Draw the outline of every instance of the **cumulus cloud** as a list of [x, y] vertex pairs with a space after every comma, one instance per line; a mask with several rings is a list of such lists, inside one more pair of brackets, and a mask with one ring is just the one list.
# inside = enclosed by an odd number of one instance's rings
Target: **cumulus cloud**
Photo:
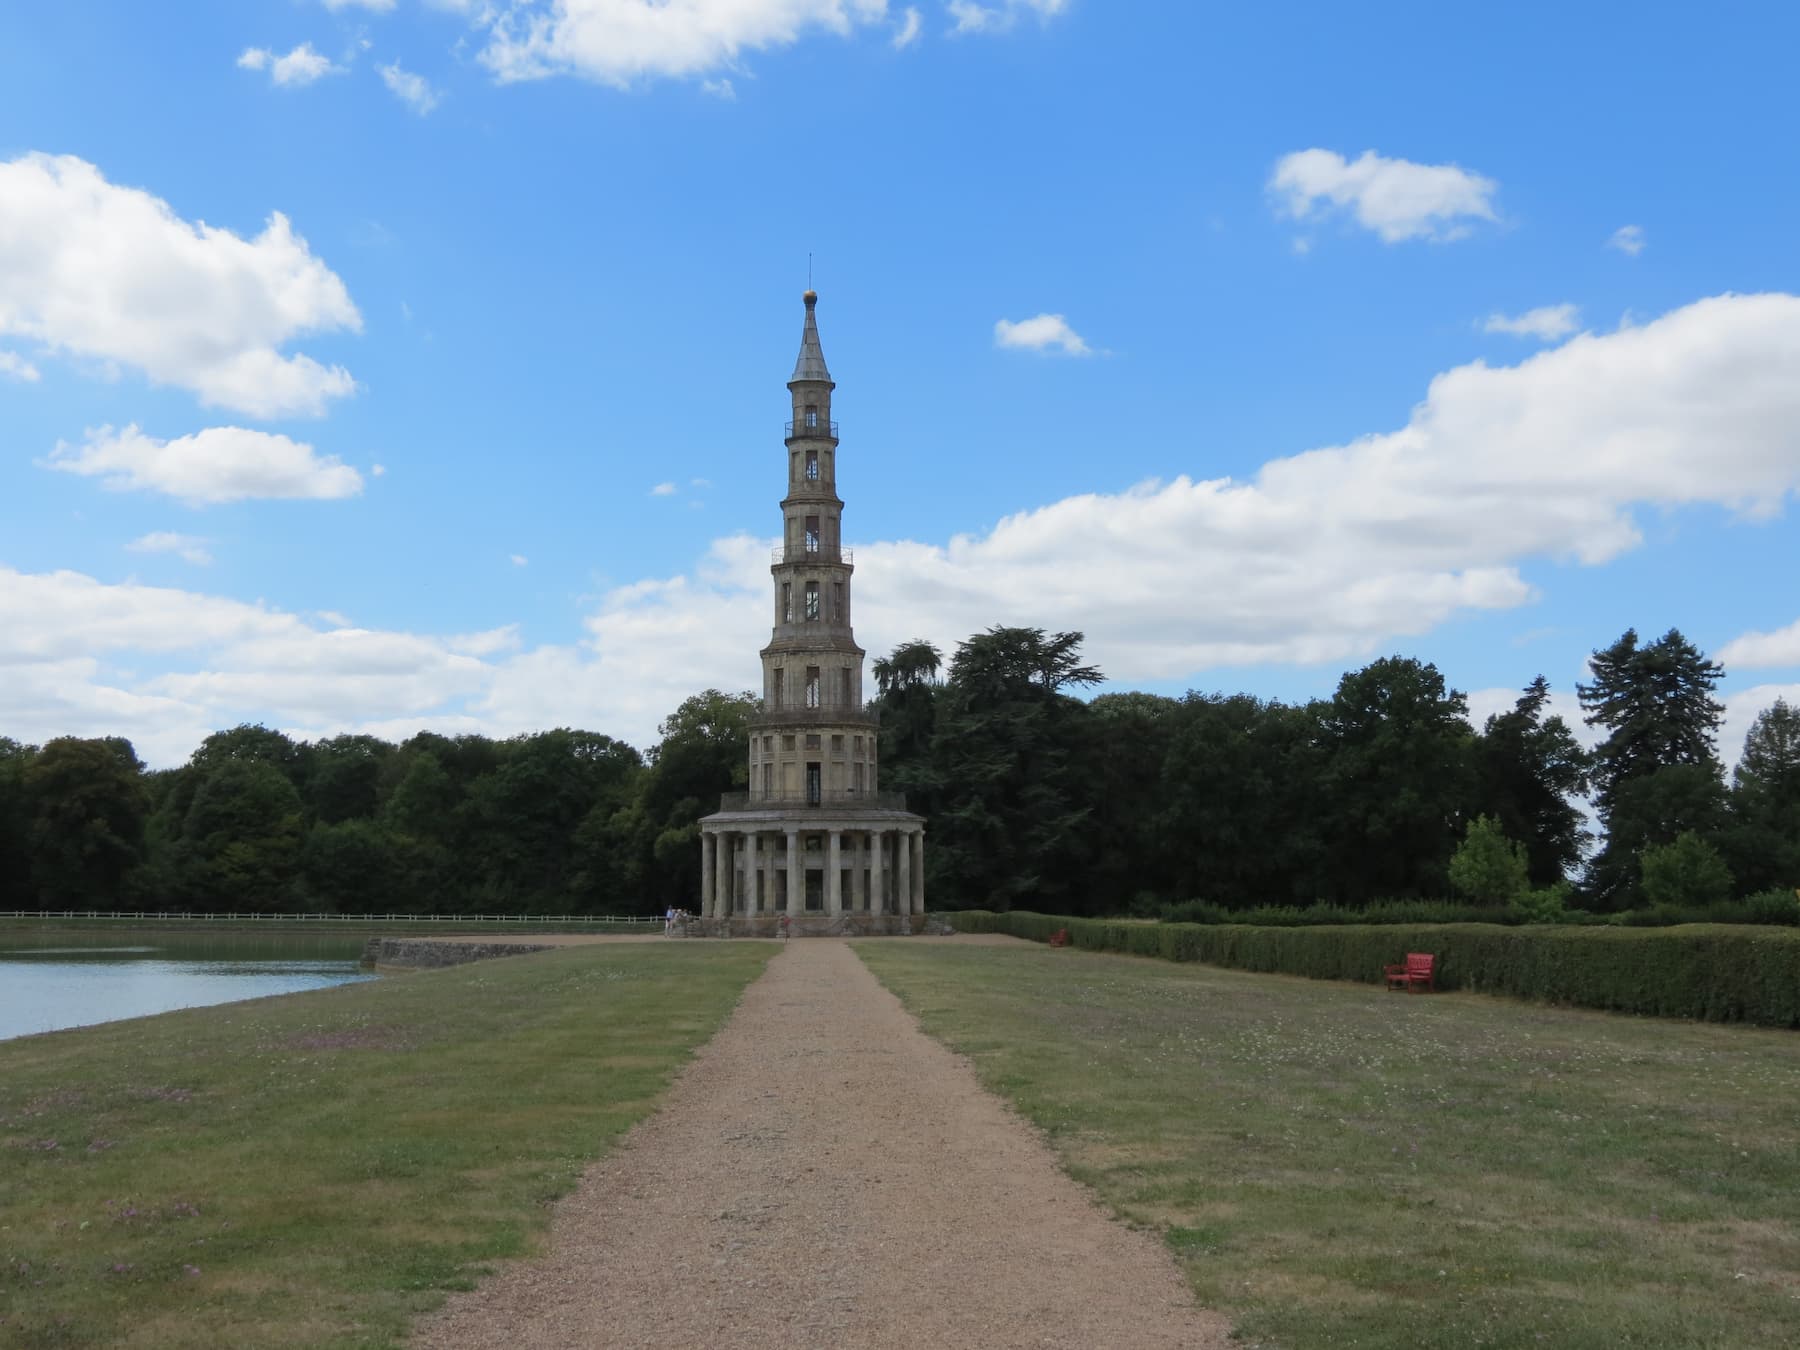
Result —
[[353, 8], [359, 8], [382, 13], [393, 11], [395, 5], [395, 0], [323, 0], [325, 7], [333, 12]]
[[1749, 632], [1729, 642], [1718, 652], [1718, 659], [1729, 669], [1735, 668], [1800, 667], [1800, 618], [1793, 623], [1771, 632]]
[[527, 556], [515, 553], [509, 556], [511, 563], [516, 567], [524, 567], [528, 565], [529, 560]]
[[40, 373], [35, 365], [14, 353], [9, 351], [0, 351], [0, 375], [24, 382], [37, 382], [40, 378]]
[[267, 70], [274, 86], [297, 88], [309, 85], [328, 74], [340, 73], [342, 69], [307, 43], [302, 43], [281, 56], [268, 49], [251, 47], [241, 53], [236, 63], [239, 68], [256, 71]]
[[45, 465], [52, 469], [101, 479], [102, 485], [113, 490], [145, 490], [163, 493], [195, 506], [258, 498], [338, 499], [359, 494], [364, 483], [359, 473], [333, 456], [319, 457], [311, 446], [281, 435], [235, 427], [212, 428], [166, 441], [146, 435], [131, 424], [119, 432], [108, 426], [91, 431], [82, 445], [59, 443]]
[[1004, 319], [996, 321], [994, 332], [996, 347], [1033, 350], [1042, 352], [1055, 350], [1067, 355], [1089, 355], [1091, 348], [1072, 328], [1061, 314], [1042, 313], [1033, 317], [1015, 322]]
[[903, 49], [913, 44], [920, 35], [922, 27], [922, 17], [918, 8], [909, 6], [901, 16], [899, 24], [892, 39], [892, 44], [895, 49]]
[[438, 106], [441, 96], [422, 76], [405, 71], [397, 62], [379, 67], [379, 71], [386, 88], [421, 117], [427, 115]]
[[1620, 227], [1609, 239], [1607, 247], [1620, 251], [1632, 257], [1639, 255], [1647, 245], [1647, 240], [1644, 230], [1639, 226], [1633, 224]]
[[361, 318], [342, 281], [315, 256], [281, 213], [271, 214], [263, 231], [252, 239], [177, 216], [167, 203], [141, 190], [110, 184], [94, 165], [70, 156], [27, 155], [0, 165], [0, 333], [41, 343], [46, 349], [136, 367], [154, 381], [190, 389], [204, 402], [261, 418], [318, 413], [356, 388], [348, 370], [278, 349], [302, 334], [361, 329]]
[[[857, 542], [858, 638], [875, 653], [920, 635], [947, 647], [996, 621], [1085, 631], [1087, 655], [1119, 682], [1175, 680], [1240, 664], [1361, 662], [1460, 614], [1524, 606], [1535, 596], [1520, 567], [1543, 557], [1599, 565], [1640, 544], [1636, 513], [1647, 508], [1711, 507], [1762, 520], [1778, 512], [1800, 483], [1800, 296], [1714, 296], [1619, 332], [1581, 334], [1509, 367], [1473, 363], [1440, 374], [1401, 427], [1269, 462], [1252, 478], [1147, 482], [1125, 492], [1074, 496], [1013, 514], [985, 530], [940, 541]], [[578, 642], [522, 648], [513, 630], [463, 637], [326, 629], [265, 606], [65, 574], [0, 573], [0, 726], [32, 738], [82, 728], [128, 733], [146, 754], [243, 719], [318, 733], [361, 729], [402, 736], [422, 726], [504, 735], [546, 726], [579, 724], [648, 745], [658, 720], [699, 687], [751, 688], [760, 676], [755, 652], [769, 634], [768, 538], [737, 536], [717, 541], [691, 573], [618, 585], [595, 601]], [[1767, 687], [1732, 696], [1722, 751], [1741, 735]], [[160, 671], [126, 677], [113, 662]]]
[[650, 491], [651, 496], [674, 496], [678, 491], [677, 486], [673, 481], [657, 483]]
[[846, 37], [857, 28], [886, 20], [888, 0], [682, 0], [678, 3], [631, 0], [520, 0], [511, 6], [482, 9], [478, 20], [488, 31], [480, 59], [504, 82], [571, 74], [622, 88], [655, 77], [690, 77], [735, 65], [745, 52], [789, 45], [817, 31]]
[[997, 3], [982, 4], [972, 0], [947, 0], [946, 9], [955, 21], [952, 36], [968, 33], [997, 33], [1009, 31], [1021, 17], [1033, 15], [1045, 20], [1066, 10], [1068, 0], [1001, 0]]
[[126, 545], [129, 551], [148, 553], [173, 553], [191, 563], [200, 566], [210, 565], [213, 560], [205, 539], [178, 533], [165, 531], [146, 534]]
[[1330, 150], [1315, 148], [1287, 154], [1276, 165], [1268, 185], [1281, 210], [1296, 219], [1307, 219], [1329, 208], [1349, 211], [1358, 223], [1391, 243], [1417, 238], [1444, 241], [1466, 236], [1471, 222], [1496, 220], [1492, 199], [1499, 184], [1452, 164], [1430, 165], [1388, 158], [1367, 150], [1353, 162]]
[[1574, 332], [1578, 326], [1579, 312], [1577, 306], [1570, 302], [1556, 305], [1539, 307], [1515, 316], [1508, 316], [1498, 313], [1490, 315], [1483, 324], [1484, 332], [1553, 341]]
[[703, 92], [726, 101], [735, 101], [736, 97], [735, 87], [730, 79], [724, 78], [717, 80], [708, 80], [702, 81], [700, 87]]

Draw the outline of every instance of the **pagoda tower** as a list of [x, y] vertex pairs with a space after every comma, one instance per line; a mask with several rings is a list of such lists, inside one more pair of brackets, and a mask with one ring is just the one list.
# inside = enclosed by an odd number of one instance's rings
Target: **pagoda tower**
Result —
[[807, 290], [800, 352], [790, 379], [791, 417], [785, 426], [786, 493], [781, 502], [783, 537], [772, 558], [773, 631], [762, 653], [762, 703], [750, 722], [748, 791], [725, 794], [720, 811], [702, 819], [702, 908], [707, 930], [749, 934], [774, 932], [784, 912], [794, 934], [907, 933], [923, 913], [923, 817], [907, 812], [903, 795], [879, 791], [876, 712], [863, 702], [863, 652], [852, 630], [853, 553], [841, 543], [842, 501], [837, 492], [839, 427], [832, 417], [832, 382], [816, 326], [817, 293]]

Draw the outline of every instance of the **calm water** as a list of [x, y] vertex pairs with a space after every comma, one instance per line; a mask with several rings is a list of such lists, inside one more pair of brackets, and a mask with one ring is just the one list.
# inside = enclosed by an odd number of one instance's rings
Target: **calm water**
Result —
[[0, 1039], [193, 1007], [323, 987], [375, 978], [357, 968], [363, 940], [354, 936], [294, 934], [278, 935], [224, 933], [192, 936], [112, 930], [102, 934], [0, 932]]

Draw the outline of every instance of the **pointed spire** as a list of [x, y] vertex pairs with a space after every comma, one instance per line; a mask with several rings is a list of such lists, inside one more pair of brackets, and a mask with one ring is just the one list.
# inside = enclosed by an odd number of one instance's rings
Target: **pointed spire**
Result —
[[832, 382], [826, 366], [815, 321], [815, 308], [818, 298], [816, 292], [809, 289], [804, 293], [805, 317], [801, 349], [790, 382], [809, 381]]

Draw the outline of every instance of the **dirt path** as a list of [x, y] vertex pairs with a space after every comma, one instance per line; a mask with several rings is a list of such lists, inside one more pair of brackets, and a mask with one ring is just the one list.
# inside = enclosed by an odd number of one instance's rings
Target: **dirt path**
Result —
[[559, 1205], [545, 1258], [513, 1264], [473, 1293], [457, 1295], [415, 1335], [418, 1347], [868, 1347], [1213, 1347], [1227, 1343], [1224, 1319], [1196, 1309], [1185, 1283], [1159, 1241], [1113, 1222], [1056, 1167], [1047, 1146], [979, 1085], [970, 1066], [927, 1037], [843, 942], [813, 938], [793, 943], [747, 991], [737, 1011], [678, 1081], [663, 1109], [642, 1124]]

